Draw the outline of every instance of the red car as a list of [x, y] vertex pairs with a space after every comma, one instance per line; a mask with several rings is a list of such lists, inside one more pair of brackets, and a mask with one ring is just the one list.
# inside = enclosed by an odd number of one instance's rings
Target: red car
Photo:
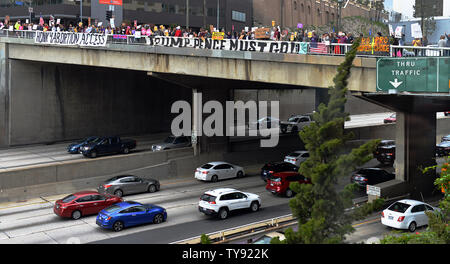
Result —
[[301, 184], [311, 184], [311, 181], [302, 175], [297, 172], [280, 172], [278, 173], [274, 173], [267, 181], [266, 190], [270, 191], [272, 194], [279, 195], [285, 195], [288, 197], [294, 196], [294, 192], [289, 188], [290, 182], [297, 182]]
[[395, 123], [396, 121], [396, 113], [393, 114], [389, 117], [384, 119], [384, 123], [386, 124], [387, 123]]
[[81, 192], [75, 193], [67, 196], [62, 199], [56, 201], [53, 209], [55, 214], [61, 217], [67, 218], [78, 219], [82, 216], [96, 214], [105, 208], [116, 203], [124, 201], [119, 197], [107, 194], [101, 194], [97, 192], [93, 191], [83, 191]]

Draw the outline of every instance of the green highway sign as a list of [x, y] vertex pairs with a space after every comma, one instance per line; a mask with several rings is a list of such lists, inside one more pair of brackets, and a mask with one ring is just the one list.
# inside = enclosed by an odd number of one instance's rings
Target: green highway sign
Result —
[[379, 58], [377, 61], [377, 91], [381, 91], [414, 92], [441, 93], [449, 93], [450, 85], [450, 57], [439, 57], [417, 58], [406, 57], [402, 58]]

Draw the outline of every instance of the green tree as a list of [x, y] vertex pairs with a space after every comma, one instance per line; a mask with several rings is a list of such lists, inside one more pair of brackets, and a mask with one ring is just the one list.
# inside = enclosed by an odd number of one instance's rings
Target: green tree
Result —
[[206, 234], [202, 234], [200, 238], [200, 244], [212, 244], [211, 240], [210, 239]]
[[372, 154], [380, 140], [373, 140], [354, 149], [353, 148], [349, 154], [345, 143], [355, 137], [352, 133], [347, 133], [344, 128], [344, 123], [349, 120], [349, 113], [345, 113], [345, 108], [348, 80], [357, 49], [361, 40], [357, 39], [352, 46], [351, 51], [346, 54], [345, 60], [338, 68], [337, 75], [333, 78], [334, 86], [329, 89], [329, 100], [327, 105], [321, 104], [313, 117], [314, 122], [299, 132], [301, 138], [311, 155], [300, 167], [300, 172], [312, 181], [312, 184], [304, 184], [292, 183], [290, 188], [298, 194], [289, 202], [294, 216], [298, 218], [298, 231], [294, 232], [291, 228], [285, 233], [286, 243], [311, 243], [315, 244], [328, 243], [341, 243], [345, 239], [345, 235], [353, 231], [352, 222], [354, 216], [345, 213], [345, 209], [352, 205], [354, 185], [350, 185], [340, 192], [336, 191], [336, 185], [340, 177], [347, 177], [356, 167], [366, 163], [373, 158]]

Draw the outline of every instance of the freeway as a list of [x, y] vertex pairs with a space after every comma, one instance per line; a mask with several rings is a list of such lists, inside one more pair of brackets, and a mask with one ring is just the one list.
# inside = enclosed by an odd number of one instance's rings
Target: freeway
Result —
[[[66, 147], [72, 142], [60, 142], [49, 145], [41, 145], [23, 146], [0, 150], [0, 170], [5, 169], [23, 167], [31, 165], [43, 164], [83, 159], [84, 157], [78, 154], [67, 154]], [[383, 119], [390, 116], [390, 112], [378, 113], [355, 115], [350, 116], [351, 120], [345, 123], [345, 128], [352, 128], [359, 127], [383, 125]], [[162, 133], [158, 134], [141, 136], [128, 136], [124, 138], [133, 138], [137, 140], [137, 147], [135, 151], [150, 151], [152, 144], [159, 142], [165, 139], [168, 133]], [[241, 141], [252, 137], [245, 136], [244, 137], [237, 136], [232, 138], [231, 141]], [[443, 113], [437, 113], [437, 118], [444, 118]], [[248, 136], [248, 131], [246, 132]]]
[[[216, 183], [207, 183], [196, 181], [193, 177], [161, 180], [161, 191], [154, 193], [147, 193], [127, 196], [123, 199], [147, 203], [152, 203], [166, 207], [168, 214], [168, 221], [158, 225], [147, 225], [129, 228], [117, 233], [99, 228], [95, 222], [96, 216], [83, 217], [78, 220], [62, 219], [54, 214], [52, 209], [55, 201], [66, 195], [36, 198], [25, 202], [12, 202], [0, 204], [0, 244], [87, 243], [151, 243], [166, 244], [199, 235], [272, 218], [291, 213], [287, 198], [275, 196], [265, 190], [265, 184], [260, 178], [258, 174], [262, 164], [254, 164], [244, 167], [248, 175], [243, 178], [220, 181]], [[229, 187], [258, 194], [262, 197], [262, 209], [256, 213], [244, 212], [235, 214], [223, 221], [204, 215], [198, 211], [197, 206], [200, 195], [207, 190], [221, 187]], [[336, 187], [340, 189], [350, 181], [344, 177]], [[380, 165], [374, 160], [365, 165], [370, 166]]]

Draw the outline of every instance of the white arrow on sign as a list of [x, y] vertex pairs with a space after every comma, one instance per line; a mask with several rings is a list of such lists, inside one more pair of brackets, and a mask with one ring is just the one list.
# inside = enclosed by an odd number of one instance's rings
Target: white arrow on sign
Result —
[[397, 88], [404, 82], [398, 82], [398, 81], [397, 77], [394, 81], [395, 82], [390, 81], [391, 85], [395, 87], [394, 88], [398, 89]]

